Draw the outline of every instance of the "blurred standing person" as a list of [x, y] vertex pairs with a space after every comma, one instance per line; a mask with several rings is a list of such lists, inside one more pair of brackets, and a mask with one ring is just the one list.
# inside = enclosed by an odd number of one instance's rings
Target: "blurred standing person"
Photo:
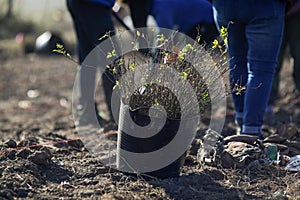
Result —
[[[101, 41], [99, 39], [107, 33], [114, 34], [114, 26], [111, 15], [111, 10], [116, 0], [67, 0], [67, 6], [72, 18], [77, 38], [77, 46], [79, 61], [79, 81], [78, 85], [79, 89], [79, 95], [78, 100], [79, 106], [77, 109], [82, 111], [82, 115], [79, 120], [79, 124], [90, 123], [95, 117], [90, 115], [97, 112], [97, 119], [100, 123], [103, 119], [98, 114], [97, 106], [90, 100], [94, 100], [95, 82], [97, 69], [81, 65], [87, 56]], [[112, 89], [114, 84], [108, 72], [102, 75], [102, 80], [105, 96], [106, 103], [110, 112], [110, 117], [112, 117], [111, 108], [110, 109]]]
[[228, 50], [230, 58], [230, 81], [232, 89], [232, 96], [234, 104], [236, 122], [242, 129], [242, 134], [256, 135], [262, 138], [261, 134], [263, 119], [269, 99], [274, 74], [283, 34], [285, 9], [285, 0], [279, 0], [213, 0], [215, 20], [218, 26], [227, 27], [228, 41]]
[[199, 41], [203, 44], [210, 44], [213, 40], [217, 38], [219, 34], [214, 22], [212, 6], [210, 2], [206, 0], [190, 0], [186, 1], [178, 0], [127, 0], [130, 8], [131, 13], [131, 17], [133, 21], [135, 28], [146, 27], [147, 17], [150, 13], [153, 16], [158, 26], [159, 27], [178, 30], [178, 31], [186, 34], [195, 40], [198, 35], [200, 35], [202, 39]]
[[[151, 13], [152, 8], [152, 4], [153, 0], [123, 0], [124, 3], [128, 4], [130, 10], [130, 14], [133, 24], [134, 28], [143, 28], [147, 27], [147, 21], [148, 17]], [[139, 46], [143, 46], [145, 47], [149, 45], [149, 41], [148, 41], [141, 37], [137, 37]], [[149, 53], [149, 49], [139, 49], [139, 51], [145, 54], [147, 54]], [[142, 34], [146, 35], [148, 34], [146, 29], [141, 29], [139, 30]]]
[[201, 38], [200, 43], [205, 44], [211, 44], [211, 42], [219, 36], [218, 31], [214, 22], [212, 5], [209, 1], [205, 0], [190, 0], [186, 1], [178, 0], [153, 0], [152, 12], [151, 12], [157, 23], [159, 27], [171, 29], [176, 29], [180, 32], [184, 33], [194, 39], [195, 39], [199, 34]]
[[296, 90], [300, 93], [300, 0], [297, 0], [295, 4], [287, 13], [285, 19], [285, 23], [284, 34], [278, 60], [278, 63], [275, 74], [271, 93], [270, 97], [269, 104], [267, 111], [269, 114], [273, 114], [273, 109], [274, 103], [278, 97], [280, 77], [280, 73], [283, 63], [286, 51], [289, 46], [291, 56], [294, 60], [293, 65], [293, 78]]
[[136, 28], [140, 28], [147, 27], [147, 19], [149, 14], [150, 16], [152, 7], [153, 0], [126, 0], [125, 3], [128, 3], [130, 9], [130, 13], [134, 27]]

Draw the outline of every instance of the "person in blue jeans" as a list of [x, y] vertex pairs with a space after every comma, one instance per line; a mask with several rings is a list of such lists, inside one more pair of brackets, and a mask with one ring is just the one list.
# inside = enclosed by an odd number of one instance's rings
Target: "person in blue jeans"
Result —
[[159, 27], [178, 30], [180, 32], [184, 33], [194, 39], [199, 35], [201, 36], [200, 43], [205, 44], [211, 44], [211, 42], [219, 36], [218, 31], [214, 22], [212, 5], [209, 1], [205, 0], [185, 0], [187, 1], [179, 0], [152, 0], [152, 9], [151, 13], [155, 19]]
[[296, 0], [295, 5], [286, 13], [285, 22], [284, 34], [278, 60], [278, 64], [276, 70], [273, 83], [270, 97], [269, 104], [267, 111], [269, 114], [273, 114], [273, 106], [278, 97], [280, 77], [279, 75], [282, 67], [286, 51], [289, 45], [289, 48], [291, 56], [294, 60], [293, 71], [293, 78], [296, 90], [300, 93], [300, 0]]
[[228, 50], [230, 59], [229, 63], [230, 67], [230, 80], [232, 91], [232, 95], [235, 112], [235, 118], [237, 122], [242, 129], [242, 133], [262, 137], [261, 133], [264, 115], [268, 102], [276, 66], [282, 38], [284, 26], [285, 4], [285, 0], [213, 0], [213, 5], [215, 20], [219, 28], [222, 26], [227, 27], [228, 39]]
[[[95, 113], [95, 104], [90, 100], [94, 100], [95, 82], [97, 69], [81, 65], [87, 56], [101, 41], [99, 39], [110, 31], [111, 35], [114, 33], [114, 26], [111, 14], [111, 10], [116, 0], [67, 0], [67, 6], [72, 18], [77, 38], [77, 46], [79, 62], [80, 66], [79, 71], [79, 81], [78, 85], [79, 89], [79, 97], [77, 97], [79, 102], [79, 109], [82, 109], [84, 113], [88, 113], [90, 114]], [[112, 117], [110, 106], [112, 90], [114, 85], [113, 78], [107, 71], [102, 76], [102, 82], [104, 89], [106, 103], [110, 111], [110, 117]], [[85, 116], [85, 118], [80, 118], [81, 122], [85, 121], [87, 123], [91, 122], [91, 120], [95, 118], [92, 116]], [[99, 121], [103, 120], [97, 115]]]

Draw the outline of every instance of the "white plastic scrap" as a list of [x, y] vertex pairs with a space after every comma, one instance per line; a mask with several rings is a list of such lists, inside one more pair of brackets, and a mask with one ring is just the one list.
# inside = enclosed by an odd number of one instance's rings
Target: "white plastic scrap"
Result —
[[298, 156], [291, 157], [286, 166], [286, 169], [289, 171], [300, 171], [300, 155], [296, 155]]

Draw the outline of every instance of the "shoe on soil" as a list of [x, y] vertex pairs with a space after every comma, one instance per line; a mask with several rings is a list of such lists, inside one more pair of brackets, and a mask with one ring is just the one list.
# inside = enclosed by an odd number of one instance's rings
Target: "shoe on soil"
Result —
[[89, 110], [84, 107], [85, 106], [79, 105], [78, 105], [76, 109], [77, 109], [76, 117], [75, 121], [75, 125], [78, 126], [96, 125], [98, 124], [102, 127], [107, 123], [105, 119], [102, 118], [99, 114], [99, 112], [97, 108], [97, 106], [95, 103], [95, 110]]
[[234, 122], [235, 122], [236, 128], [236, 134], [239, 135], [240, 135], [242, 131], [243, 119], [241, 118], [236, 118]]

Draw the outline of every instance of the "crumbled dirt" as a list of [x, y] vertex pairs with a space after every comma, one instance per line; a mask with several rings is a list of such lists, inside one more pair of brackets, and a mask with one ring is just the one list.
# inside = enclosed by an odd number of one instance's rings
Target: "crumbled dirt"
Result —
[[[0, 199], [26, 198], [31, 199], [89, 199], [93, 198], [106, 199], [246, 199], [300, 199], [300, 172], [288, 172], [283, 167], [268, 164], [252, 165], [251, 167], [238, 169], [219, 166], [200, 165], [196, 160], [196, 153], [199, 146], [199, 138], [194, 142], [187, 158], [180, 177], [162, 180], [156, 179], [146, 181], [138, 175], [130, 176], [101, 164], [85, 147], [78, 137], [74, 124], [71, 107], [72, 91], [76, 73], [76, 65], [63, 57], [40, 57], [33, 55], [11, 59], [1, 63], [0, 84], [0, 146]], [[285, 66], [282, 74], [281, 97], [276, 103], [275, 116], [267, 120], [266, 130], [269, 135], [276, 133], [293, 141], [299, 136], [300, 121], [299, 117], [300, 109], [300, 100], [294, 91], [291, 76], [291, 70], [290, 66]], [[222, 134], [225, 136], [234, 134], [234, 126], [232, 122], [232, 107], [229, 102], [229, 109], [226, 123]], [[100, 95], [97, 100], [103, 100]], [[205, 128], [205, 120], [202, 127]]]

